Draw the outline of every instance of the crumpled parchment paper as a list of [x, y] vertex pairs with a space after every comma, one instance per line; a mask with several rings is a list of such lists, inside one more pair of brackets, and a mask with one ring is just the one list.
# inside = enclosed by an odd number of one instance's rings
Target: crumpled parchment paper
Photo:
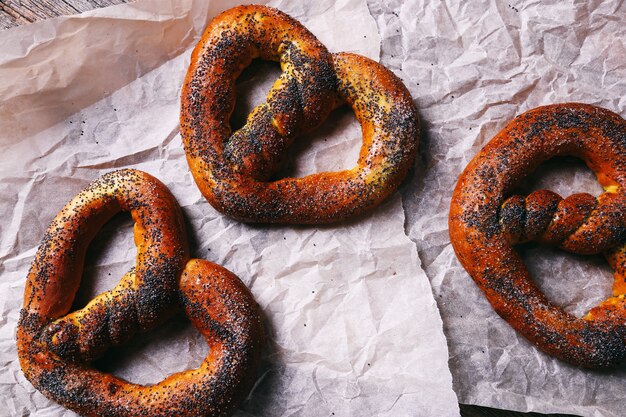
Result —
[[[582, 370], [556, 360], [537, 350], [498, 316], [457, 260], [449, 241], [447, 221], [450, 199], [458, 177], [472, 157], [514, 116], [539, 105], [571, 101], [577, 101], [603, 106], [626, 117], [626, 3], [618, 1], [456, 1], [396, 0], [369, 2], [371, 12], [376, 17], [382, 39], [381, 62], [403, 77], [415, 100], [422, 119], [421, 164], [409, 186], [402, 194], [407, 220], [406, 231], [417, 246], [420, 259], [433, 287], [442, 316], [450, 350], [450, 363], [455, 389], [460, 402], [522, 411], [557, 412], [594, 416], [625, 416], [626, 366], [603, 372]], [[552, 247], [529, 245], [522, 249], [526, 262], [539, 285], [551, 300], [579, 317], [611, 293], [612, 271], [601, 256], [587, 257], [572, 255]], [[597, 196], [602, 190], [591, 172], [577, 159], [561, 159], [546, 164], [521, 185], [527, 190], [547, 188], [566, 196], [578, 192], [589, 192]]]
[[[6, 218], [0, 225], [0, 415], [74, 416], [33, 389], [18, 367], [14, 337], [27, 271], [48, 224], [62, 206], [92, 180], [116, 168], [131, 167], [147, 171], [166, 183], [183, 208], [194, 255], [219, 263], [237, 274], [250, 288], [262, 309], [270, 336], [257, 385], [237, 416], [459, 416], [448, 365], [448, 352], [437, 307], [413, 242], [404, 233], [405, 216], [399, 193], [372, 213], [347, 223], [321, 227], [273, 227], [242, 224], [220, 215], [202, 198], [189, 173], [178, 131], [180, 89], [192, 47], [211, 16], [234, 4], [226, 1], [143, 1], [45, 21], [2, 32], [0, 39], [0, 192], [0, 210]], [[199, 334], [180, 317], [149, 334], [135, 337], [129, 346], [111, 350], [96, 366], [137, 383], [154, 383], [171, 373], [197, 366], [209, 350]], [[381, 37], [363, 0], [327, 1], [278, 1], [270, 2], [303, 22], [333, 51], [353, 51], [378, 59]], [[300, 141], [290, 170], [296, 175], [348, 167], [356, 162], [360, 140], [360, 128], [349, 111], [340, 109], [316, 133]], [[113, 287], [135, 260], [130, 217], [121, 215], [107, 224], [90, 248], [77, 306], [82, 306], [96, 294]], [[246, 108], [262, 101], [278, 71], [270, 64], [241, 75], [240, 100]]]

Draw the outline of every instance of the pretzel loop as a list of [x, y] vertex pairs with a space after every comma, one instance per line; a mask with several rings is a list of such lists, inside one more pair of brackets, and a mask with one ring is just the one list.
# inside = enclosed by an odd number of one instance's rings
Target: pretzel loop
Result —
[[[121, 344], [138, 331], [146, 331], [167, 319], [175, 310], [178, 294], [178, 278], [188, 258], [188, 252], [180, 209], [166, 187], [155, 179], [140, 171], [122, 170], [104, 176], [91, 184], [62, 209], [52, 223], [43, 239], [28, 275], [25, 297], [25, 309], [33, 317], [38, 316], [41, 322], [48, 324], [42, 335], [56, 353], [64, 357], [89, 361], [98, 356], [110, 346]], [[129, 211], [135, 222], [134, 235], [137, 246], [136, 266], [129, 271], [115, 288], [96, 297], [84, 308], [66, 316], [80, 283], [85, 252], [91, 240], [102, 225], [120, 210]]]
[[[211, 156], [228, 159], [233, 171], [261, 180], [266, 179], [277, 169], [284, 151], [296, 135], [317, 126], [331, 112], [336, 84], [333, 72], [331, 57], [325, 47], [301, 24], [278, 10], [260, 6], [241, 6], [227, 10], [212, 20], [193, 52], [183, 92], [183, 110], [180, 123], [192, 132], [184, 145], [190, 164], [197, 158]], [[283, 72], [270, 91], [267, 101], [254, 109], [246, 125], [236, 132], [226, 145], [221, 141], [206, 141], [206, 136], [227, 138], [232, 134], [228, 122], [234, 107], [236, 77], [256, 58], [280, 62]], [[230, 172], [217, 170], [213, 174], [217, 181]], [[246, 140], [249, 135], [255, 136], [253, 141]], [[199, 118], [206, 114], [211, 117]], [[206, 155], [209, 151], [216, 155]]]
[[[261, 6], [241, 6], [226, 11], [211, 22], [194, 52], [182, 91], [181, 108], [181, 132], [189, 165], [200, 191], [216, 209], [236, 219], [251, 222], [280, 223], [326, 223], [341, 220], [360, 213], [379, 203], [396, 189], [412, 164], [416, 152], [418, 130], [417, 113], [407, 90], [393, 74], [380, 65], [366, 58], [346, 53], [331, 55], [317, 39], [295, 20], [277, 10]], [[336, 105], [345, 102], [351, 105], [362, 127], [363, 145], [357, 166], [349, 170], [314, 174], [303, 178], [286, 178], [270, 182], [281, 164], [287, 148], [298, 135], [319, 125]], [[235, 104], [235, 81], [242, 69], [256, 57], [272, 60], [280, 60], [283, 73], [270, 91], [267, 101], [253, 110], [244, 127], [232, 133], [228, 122]]]
[[[517, 117], [492, 139], [468, 165], [459, 179], [452, 198], [449, 223], [451, 242], [461, 263], [476, 282], [499, 315], [518, 331], [543, 350], [561, 359], [581, 366], [593, 368], [608, 367], [623, 361], [626, 357], [626, 122], [615, 113], [589, 105], [570, 103], [541, 107], [527, 112]], [[512, 245], [531, 240], [557, 245], [566, 250], [581, 254], [604, 253], [615, 272], [613, 294], [580, 320], [549, 302], [533, 282], [528, 271]], [[591, 168], [606, 191], [597, 198], [587, 194], [576, 194], [564, 199], [552, 192], [544, 190], [534, 192], [526, 197], [518, 196], [506, 197], [518, 182], [545, 160], [560, 155], [579, 156]]]
[[[181, 211], [174, 198], [162, 183], [145, 173], [133, 170], [121, 170], [106, 175], [92, 183], [65, 206], [52, 222], [38, 250], [27, 278], [24, 303], [17, 329], [18, 356], [25, 375], [44, 395], [85, 416], [220, 416], [228, 414], [250, 388], [259, 356], [262, 328], [256, 304], [246, 287], [231, 273], [219, 266], [203, 260], [189, 260]], [[134, 333], [153, 328], [178, 311], [181, 305], [196, 328], [204, 335], [211, 350], [200, 368], [175, 374], [152, 386], [136, 385], [88, 367], [88, 362], [102, 354], [108, 347], [126, 342]], [[83, 309], [67, 314], [79, 285], [86, 248], [100, 227], [119, 210], [130, 211], [135, 222], [134, 236], [137, 247], [136, 266], [129, 271], [115, 288], [96, 297]]]

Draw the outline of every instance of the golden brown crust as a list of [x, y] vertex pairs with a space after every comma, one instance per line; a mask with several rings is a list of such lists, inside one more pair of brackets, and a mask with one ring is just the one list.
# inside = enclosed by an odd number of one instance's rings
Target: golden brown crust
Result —
[[[626, 274], [626, 122], [616, 114], [604, 109], [584, 104], [569, 103], [536, 108], [517, 117], [492, 139], [468, 165], [460, 177], [452, 198], [449, 223], [451, 241], [459, 260], [481, 289], [496, 311], [513, 327], [543, 350], [561, 359], [580, 366], [598, 368], [614, 365], [626, 359], [626, 303], [624, 299]], [[610, 298], [591, 310], [585, 318], [578, 319], [550, 303], [532, 281], [530, 274], [512, 245], [530, 240], [554, 244], [573, 252], [585, 254], [604, 252], [615, 270], [614, 293]], [[595, 173], [606, 191], [597, 198], [586, 194], [575, 194], [565, 199], [544, 189], [525, 196], [506, 197], [518, 183], [544, 161], [556, 155], [572, 155], [583, 159]]]
[[[233, 274], [210, 262], [189, 259], [180, 207], [165, 186], [149, 175], [136, 170], [121, 170], [106, 175], [94, 182], [63, 208], [52, 223], [38, 251], [27, 279], [24, 304], [17, 329], [18, 356], [25, 376], [44, 395], [85, 416], [226, 416], [246, 394], [252, 385], [259, 358], [262, 330], [258, 308], [247, 288]], [[90, 368], [88, 363], [111, 346], [125, 342], [136, 332], [151, 329], [180, 309], [181, 304], [193, 324], [202, 332], [210, 346], [210, 354], [200, 368], [175, 374], [152, 386], [137, 385]], [[102, 224], [120, 210], [129, 211], [135, 221], [134, 233], [137, 246], [137, 263], [114, 289], [98, 296], [83, 309], [67, 315], [79, 284], [86, 247]]]
[[[380, 65], [364, 57], [344, 53], [332, 55], [299, 23], [279, 11], [261, 6], [244, 6], [229, 10], [212, 21], [195, 50], [182, 92], [181, 130], [188, 162], [195, 180], [202, 193], [215, 208], [236, 219], [248, 222], [313, 224], [334, 222], [359, 214], [378, 204], [396, 189], [412, 164], [417, 149], [418, 133], [417, 113], [409, 93], [397, 77]], [[302, 178], [287, 178], [272, 182], [268, 181], [280, 166], [285, 150], [298, 134], [316, 127], [337, 103], [344, 101], [351, 105], [362, 127], [363, 144], [357, 166], [349, 171], [319, 173]], [[267, 102], [255, 108], [244, 127], [233, 134], [228, 123], [235, 101], [234, 86], [238, 73], [256, 57], [280, 61], [284, 72], [269, 94]]]

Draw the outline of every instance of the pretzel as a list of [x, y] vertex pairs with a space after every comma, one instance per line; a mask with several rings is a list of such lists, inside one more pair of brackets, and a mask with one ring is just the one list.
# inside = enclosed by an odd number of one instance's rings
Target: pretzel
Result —
[[[193, 53], [182, 91], [181, 106], [181, 133], [189, 166], [200, 191], [215, 208], [231, 217], [246, 222], [311, 224], [335, 222], [361, 213], [377, 205], [396, 189], [408, 172], [416, 153], [418, 130], [417, 113], [409, 93], [399, 79], [381, 65], [361, 56], [344, 53], [331, 55], [316, 38], [294, 19], [277, 10], [261, 6], [241, 6], [229, 10], [216, 17], [209, 25]], [[287, 148], [299, 134], [309, 131], [321, 123], [332, 109], [344, 102], [352, 107], [363, 131], [363, 143], [356, 168], [337, 172], [321, 172], [301, 178], [285, 178], [270, 182], [280, 166]], [[266, 102], [256, 107], [249, 116], [245, 126], [232, 134], [229, 122], [235, 100], [235, 81], [242, 70], [256, 57], [268, 60], [280, 61], [283, 72], [270, 91]]]
[[[231, 273], [219, 266], [203, 260], [189, 259], [181, 211], [175, 199], [162, 183], [142, 171], [122, 170], [105, 175], [91, 184], [66, 205], [52, 222], [38, 250], [27, 278], [24, 302], [17, 328], [18, 357], [26, 378], [47, 397], [85, 416], [225, 416], [250, 389], [258, 360], [262, 328], [257, 307], [246, 287]], [[125, 342], [137, 332], [152, 329], [176, 313], [181, 305], [194, 326], [204, 335], [210, 347], [210, 353], [198, 369], [177, 373], [152, 386], [137, 385], [91, 368], [88, 363], [102, 354], [107, 348]], [[100, 227], [120, 210], [129, 211], [135, 221], [134, 236], [137, 247], [136, 265], [126, 274], [115, 288], [96, 297], [81, 310], [68, 314], [79, 285], [86, 248]]]
[[[519, 332], [544, 351], [560, 359], [582, 367], [601, 368], [619, 364], [626, 356], [626, 178], [626, 123], [618, 114], [590, 105], [570, 103], [536, 108], [517, 117], [500, 132], [474, 157], [460, 177], [452, 198], [449, 221], [451, 242], [461, 263], [481, 289], [497, 313]], [[529, 273], [513, 245], [531, 240], [556, 245], [568, 251], [580, 254], [604, 253], [615, 272], [612, 295], [579, 319], [550, 303], [533, 282]], [[545, 189], [526, 196], [507, 196], [519, 182], [545, 160], [559, 155], [570, 155], [582, 158], [594, 172], [605, 191], [597, 198], [587, 194], [575, 194], [565, 199]]]

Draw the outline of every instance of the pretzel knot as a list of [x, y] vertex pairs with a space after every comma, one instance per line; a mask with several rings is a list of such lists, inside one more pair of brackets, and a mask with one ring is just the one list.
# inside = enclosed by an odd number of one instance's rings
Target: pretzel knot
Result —
[[[452, 198], [449, 223], [451, 241], [459, 260], [481, 289], [496, 311], [513, 327], [544, 351], [572, 364], [593, 368], [608, 367], [623, 361], [626, 355], [626, 123], [620, 116], [607, 110], [584, 104], [569, 103], [536, 108], [517, 117], [492, 139], [468, 165], [460, 177]], [[532, 281], [529, 272], [512, 245], [530, 240], [557, 245], [566, 250], [581, 254], [604, 253], [615, 272], [612, 295], [579, 319], [550, 303]], [[575, 194], [563, 199], [555, 193], [544, 190], [536, 191], [527, 196], [506, 197], [519, 182], [545, 160], [558, 155], [571, 155], [579, 157], [594, 171], [605, 192], [596, 198], [588, 194]]]
[[[193, 53], [182, 91], [181, 108], [181, 132], [189, 165], [198, 187], [211, 204], [220, 211], [241, 221], [273, 223], [328, 223], [359, 214], [379, 203], [395, 190], [406, 175], [416, 153], [418, 130], [417, 113], [409, 93], [399, 79], [379, 64], [361, 56], [344, 53], [331, 55], [317, 39], [298, 22], [278, 10], [261, 6], [241, 6], [229, 10], [216, 17], [209, 25]], [[287, 148], [297, 136], [318, 126], [333, 108], [344, 102], [352, 107], [363, 131], [363, 142], [357, 166], [349, 171], [319, 173], [300, 178], [286, 178], [270, 181], [279, 169]], [[235, 80], [241, 72], [255, 58], [279, 61], [283, 72], [270, 91], [266, 102], [256, 107], [249, 116], [245, 126], [232, 134], [229, 121], [235, 102]]]
[[[236, 276], [219, 266], [204, 260], [189, 259], [181, 211], [175, 199], [164, 185], [146, 173], [133, 170], [122, 170], [105, 175], [91, 184], [66, 205], [52, 222], [38, 250], [27, 278], [24, 303], [17, 329], [18, 354], [23, 371], [32, 384], [49, 398], [83, 415], [90, 416], [226, 416], [250, 388], [258, 360], [262, 328], [257, 307], [249, 292]], [[128, 341], [136, 332], [149, 330], [162, 323], [179, 310], [181, 305], [193, 324], [204, 335], [210, 347], [210, 353], [198, 369], [177, 373], [152, 386], [136, 385], [89, 367], [89, 362], [104, 353], [107, 348]], [[100, 227], [118, 211], [129, 211], [134, 221], [134, 237], [137, 248], [136, 266], [129, 271], [115, 288], [96, 297], [81, 310], [68, 314], [79, 285], [86, 248]]]

